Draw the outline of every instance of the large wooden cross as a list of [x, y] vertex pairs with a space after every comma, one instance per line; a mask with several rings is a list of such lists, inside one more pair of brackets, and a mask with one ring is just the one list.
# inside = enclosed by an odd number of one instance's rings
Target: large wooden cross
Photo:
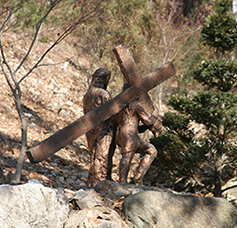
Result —
[[79, 137], [89, 131], [95, 127], [101, 122], [106, 120], [117, 113], [127, 105], [133, 100], [138, 97], [143, 100], [147, 100], [148, 103], [144, 102], [144, 105], [150, 103], [149, 98], [147, 92], [169, 78], [175, 74], [175, 70], [173, 64], [170, 62], [157, 69], [157, 70], [142, 79], [138, 71], [134, 61], [128, 50], [123, 43], [115, 47], [113, 51], [116, 57], [122, 72], [127, 80], [131, 87], [126, 90], [115, 97], [103, 105], [94, 109], [90, 112], [75, 121], [46, 139], [36, 146], [32, 148], [27, 151], [27, 155], [29, 159], [32, 163], [37, 163], [47, 158]]
[[[116, 46], [113, 50], [114, 53], [119, 65], [121, 70], [129, 85], [130, 86], [138, 86], [140, 82], [141, 84], [142, 77], [138, 69], [132, 56], [124, 43], [119, 44], [121, 45]], [[139, 100], [147, 114], [151, 115], [154, 109], [153, 104], [147, 92], [149, 91], [145, 92], [144, 92], [140, 95]]]

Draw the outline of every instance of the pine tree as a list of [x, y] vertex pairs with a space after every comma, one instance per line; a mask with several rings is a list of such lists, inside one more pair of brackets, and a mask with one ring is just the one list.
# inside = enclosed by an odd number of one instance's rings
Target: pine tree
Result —
[[[176, 177], [191, 177], [195, 181], [195, 185], [212, 193], [216, 196], [221, 196], [221, 187], [227, 180], [231, 178], [236, 167], [237, 155], [237, 94], [233, 91], [237, 86], [237, 62], [226, 57], [228, 52], [235, 50], [237, 43], [237, 24], [231, 10], [231, 1], [227, 0], [215, 0], [212, 13], [207, 17], [201, 33], [200, 42], [208, 46], [216, 52], [212, 59], [203, 60], [192, 71], [194, 78], [203, 85], [203, 91], [200, 91], [192, 97], [180, 94], [172, 96], [168, 103], [174, 110], [165, 114], [164, 123], [168, 130], [159, 137], [150, 140], [156, 147], [158, 151], [157, 161], [161, 168], [165, 168], [171, 172]], [[197, 124], [202, 127], [202, 133], [198, 132], [194, 128]]]

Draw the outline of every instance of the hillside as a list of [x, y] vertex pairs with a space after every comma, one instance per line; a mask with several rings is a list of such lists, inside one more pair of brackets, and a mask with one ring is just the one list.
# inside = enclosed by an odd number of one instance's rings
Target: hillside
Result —
[[[38, 143], [45, 139], [83, 115], [82, 104], [82, 99], [87, 89], [90, 76], [82, 72], [90, 71], [90, 60], [84, 56], [78, 56], [74, 46], [75, 37], [71, 36], [56, 46], [45, 58], [42, 63], [44, 66], [39, 67], [29, 76], [25, 79], [21, 85], [22, 91], [22, 102], [25, 114], [28, 120], [28, 146], [33, 147]], [[72, 143], [44, 161], [37, 164], [31, 164], [27, 157], [24, 165], [22, 179], [23, 183], [32, 177], [37, 179], [46, 186], [63, 187], [74, 189], [78, 189], [80, 185], [84, 185], [87, 175], [89, 158], [87, 148], [87, 143], [84, 135]], [[0, 120], [1, 124], [0, 133], [1, 178], [0, 183], [8, 183], [12, 175], [15, 171], [16, 163], [20, 153], [21, 131], [21, 125], [11, 92], [2, 71], [0, 77], [2, 84], [0, 88]], [[8, 61], [10, 66], [15, 67], [21, 60], [26, 52], [30, 42], [30, 36], [26, 39], [20, 39], [27, 36], [28, 34], [7, 33], [3, 39], [3, 43]], [[42, 53], [46, 46], [51, 44], [38, 41], [27, 61], [25, 66], [20, 68], [20, 74], [23, 75], [32, 66]], [[117, 181], [117, 169], [119, 158], [119, 152], [117, 149], [114, 159], [113, 179]], [[136, 157], [133, 163], [132, 169], [135, 169], [138, 157]], [[94, 66], [97, 67], [107, 67], [105, 66]]]
[[[42, 63], [47, 65], [37, 69], [23, 82], [21, 86], [23, 94], [22, 98], [25, 114], [28, 119], [28, 145], [30, 148], [83, 115], [82, 106], [82, 98], [87, 86], [83, 81], [83, 75], [65, 60], [75, 55], [70, 41], [67, 43], [61, 43], [50, 53], [46, 57]], [[11, 93], [3, 74], [0, 74], [2, 83], [1, 88], [1, 104], [0, 108], [1, 134], [1, 165], [3, 171], [5, 175], [14, 170], [16, 162], [20, 152], [21, 126]], [[84, 137], [82, 137], [73, 143], [70, 147], [63, 149], [56, 155], [60, 156], [50, 159], [32, 167], [27, 160], [25, 166], [23, 173], [26, 179], [30, 177], [34, 174], [38, 177], [35, 171], [42, 170], [42, 174], [39, 174], [39, 178], [46, 179], [51, 183], [50, 177], [46, 178], [44, 170], [53, 171], [57, 171], [58, 167], [58, 160], [63, 159], [68, 162], [67, 168], [70, 170], [70, 164], [78, 168], [82, 166], [82, 170], [87, 168], [87, 163], [86, 142]], [[24, 43], [20, 36], [13, 33], [5, 37], [5, 51], [8, 57], [10, 66], [15, 66], [22, 58], [29, 43]], [[46, 43], [37, 42], [36, 48], [32, 52], [27, 61], [27, 66], [22, 67], [20, 70], [22, 74], [37, 60], [45, 47]], [[28, 42], [31, 41], [29, 36]], [[82, 144], [82, 149], [79, 148]], [[80, 162], [83, 161], [83, 166]]]

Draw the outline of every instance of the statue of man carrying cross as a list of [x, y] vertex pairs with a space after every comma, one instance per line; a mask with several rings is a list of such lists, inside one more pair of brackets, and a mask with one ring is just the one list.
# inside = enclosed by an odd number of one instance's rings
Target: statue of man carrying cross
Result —
[[[139, 132], [139, 122], [141, 121], [146, 127], [151, 129], [156, 122], [158, 117], [158, 110], [154, 103], [153, 106], [153, 112], [151, 116], [148, 115], [143, 106], [142, 102], [139, 101], [139, 97], [129, 104], [117, 114], [118, 130], [118, 134], [116, 140], [121, 149], [120, 152], [122, 156], [119, 166], [119, 181], [122, 185], [127, 183], [127, 178], [131, 163], [133, 157], [135, 153], [140, 153], [143, 157], [140, 162], [136, 172], [131, 182], [137, 185], [142, 185], [142, 181], [144, 176], [157, 154], [157, 151], [154, 146], [150, 143], [146, 141], [141, 139], [138, 134]], [[127, 83], [124, 86], [124, 90], [129, 87]], [[154, 132], [155, 135], [161, 132]], [[162, 128], [160, 122], [160, 126], [162, 130]]]
[[[108, 170], [109, 156], [110, 150], [113, 154], [113, 145], [112, 141], [116, 129], [113, 116], [105, 121], [100, 122], [100, 124], [91, 130], [86, 133], [90, 157], [90, 166], [87, 179], [87, 186], [94, 186], [100, 182], [106, 179]], [[106, 90], [110, 79], [111, 71], [107, 69], [103, 68], [98, 68], [92, 76], [92, 79], [87, 92], [84, 96], [83, 102], [83, 106], [84, 114], [88, 114], [87, 113], [111, 100], [111, 94]]]

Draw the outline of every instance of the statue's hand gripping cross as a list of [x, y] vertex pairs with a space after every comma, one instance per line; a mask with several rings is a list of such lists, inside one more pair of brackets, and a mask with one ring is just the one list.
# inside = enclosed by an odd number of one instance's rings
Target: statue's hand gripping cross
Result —
[[138, 97], [143, 102], [145, 109], [150, 110], [149, 106], [151, 105], [149, 96], [148, 96], [147, 92], [169, 78], [175, 74], [175, 70], [173, 65], [171, 62], [164, 65], [143, 79], [139, 73], [134, 61], [124, 43], [122, 43], [116, 47], [115, 47], [113, 51], [116, 57], [122, 72], [131, 87], [126, 90], [115, 97], [103, 105], [95, 109], [83, 116], [64, 128], [43, 141], [41, 143], [27, 151], [27, 155], [31, 162], [34, 163], [40, 162], [53, 154], [62, 148], [69, 144], [77, 138], [89, 131], [95, 127], [102, 121], [108, 120], [111, 116], [116, 114], [133, 100]]

